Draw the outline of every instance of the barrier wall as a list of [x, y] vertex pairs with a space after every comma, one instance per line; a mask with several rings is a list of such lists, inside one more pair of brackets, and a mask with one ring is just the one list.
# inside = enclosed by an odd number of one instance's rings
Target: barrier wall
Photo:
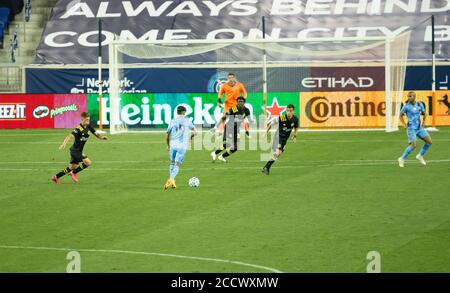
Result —
[[[293, 104], [296, 108], [295, 112], [300, 118], [300, 127], [305, 128], [383, 128], [385, 121], [385, 110], [384, 91], [348, 91], [344, 92], [277, 92], [268, 94], [267, 108], [269, 119], [275, 117], [284, 111], [288, 104]], [[79, 122], [79, 117], [82, 111], [90, 111], [92, 124], [98, 128], [99, 122], [99, 103], [97, 94], [0, 94], [0, 128], [74, 128]], [[121, 96], [120, 105], [121, 117], [130, 128], [165, 128], [174, 116], [178, 105], [184, 105], [187, 109], [187, 115], [192, 118], [195, 124], [207, 127], [214, 125], [221, 116], [222, 109], [217, 106], [217, 93], [128, 93]], [[436, 126], [450, 126], [450, 112], [449, 91], [445, 90], [436, 91]], [[263, 113], [262, 93], [248, 93], [247, 105], [256, 119]], [[418, 100], [424, 104], [429, 116], [427, 122], [431, 125], [432, 97], [432, 91], [416, 91]], [[110, 123], [109, 119], [111, 110], [108, 95], [104, 95], [102, 107], [103, 126], [108, 127]], [[406, 100], [407, 90], [402, 100]]]

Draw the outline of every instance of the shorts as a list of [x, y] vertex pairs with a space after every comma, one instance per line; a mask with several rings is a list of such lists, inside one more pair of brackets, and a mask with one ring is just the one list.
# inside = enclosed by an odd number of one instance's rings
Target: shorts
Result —
[[186, 154], [186, 149], [182, 148], [173, 148], [171, 147], [169, 151], [169, 155], [170, 159], [171, 162], [175, 162], [179, 164], [181, 164], [183, 161]]
[[70, 164], [77, 164], [82, 162], [83, 160], [88, 158], [88, 156], [82, 153], [82, 151], [71, 150], [70, 153], [71, 157], [70, 162]]
[[225, 101], [223, 111], [223, 113], [225, 113], [233, 107], [237, 105], [237, 101], [229, 102]]
[[415, 129], [409, 128], [407, 129], [408, 143], [412, 143], [412, 142], [416, 141], [416, 137], [420, 137], [418, 138], [423, 139], [428, 136], [429, 136], [428, 132], [422, 127], [418, 128], [420, 129]]
[[275, 153], [279, 150], [282, 152], [284, 152], [284, 149], [288, 141], [289, 137], [279, 136], [278, 135], [278, 140], [276, 139], [274, 139], [272, 147], [273, 152]]

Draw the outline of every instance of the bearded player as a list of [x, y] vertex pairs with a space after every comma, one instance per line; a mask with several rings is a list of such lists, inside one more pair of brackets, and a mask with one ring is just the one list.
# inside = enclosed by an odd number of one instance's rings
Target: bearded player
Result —
[[[403, 154], [398, 160], [399, 166], [403, 168], [405, 160], [416, 147], [417, 145], [416, 139], [417, 137], [424, 141], [425, 143], [419, 152], [416, 158], [422, 165], [426, 165], [426, 162], [423, 157], [428, 150], [432, 146], [432, 141], [430, 136], [426, 130], [422, 127], [425, 125], [426, 117], [426, 112], [423, 104], [416, 101], [416, 92], [409, 92], [407, 97], [409, 98], [406, 104], [402, 107], [400, 115], [400, 120], [402, 124], [407, 130], [408, 142], [408, 146], [405, 150]], [[404, 117], [406, 115], [408, 119], [408, 123], [405, 122]], [[421, 115], [423, 115], [423, 119], [421, 122]]]

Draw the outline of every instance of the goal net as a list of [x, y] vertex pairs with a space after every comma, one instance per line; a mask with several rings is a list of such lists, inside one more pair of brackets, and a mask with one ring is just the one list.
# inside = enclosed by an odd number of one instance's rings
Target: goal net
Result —
[[[160, 77], [168, 74], [157, 74], [160, 72], [177, 70], [182, 73], [185, 84], [195, 83], [202, 70], [215, 70], [216, 75], [202, 92], [217, 92], [225, 80], [227, 71], [235, 73], [238, 80], [244, 84], [248, 92], [247, 104], [259, 122], [258, 129], [264, 129], [264, 123], [274, 115], [279, 113], [277, 97], [290, 97], [284, 102], [298, 105], [296, 112], [299, 116], [308, 115], [308, 109], [301, 106], [300, 100], [305, 91], [325, 91], [321, 87], [322, 82], [312, 90], [301, 88], [302, 79], [313, 76], [313, 71], [319, 67], [338, 68], [361, 66], [375, 66], [382, 69], [381, 90], [384, 96], [381, 114], [374, 118], [379, 120], [376, 125], [390, 132], [398, 129], [400, 107], [403, 94], [410, 33], [404, 33], [394, 38], [367, 37], [360, 38], [259, 39], [229, 40], [231, 39], [209, 40], [144, 41], [116, 40], [111, 43], [109, 49], [109, 76], [110, 80], [109, 97], [110, 116], [109, 121], [111, 134], [127, 132], [152, 130], [162, 128], [175, 116], [176, 106], [181, 104], [190, 106], [187, 114], [194, 118], [194, 123], [207, 127], [213, 126], [221, 116], [221, 109], [216, 106], [218, 94], [212, 95], [208, 105], [202, 104], [193, 106], [186, 99], [179, 99], [181, 92], [174, 96], [169, 82]], [[168, 84], [158, 93], [160, 98], [166, 93], [166, 104], [155, 104], [157, 99], [150, 94], [142, 99], [147, 116], [134, 119], [144, 120], [148, 123], [131, 123], [135, 110], [123, 97], [127, 95], [124, 83], [130, 68], [159, 69], [145, 81], [152, 85]], [[346, 115], [342, 109], [321, 109], [319, 104], [318, 109], [321, 116], [331, 115], [337, 111]], [[202, 112], [209, 111], [210, 115], [196, 116], [200, 106]], [[357, 128], [377, 128], [363, 123]], [[329, 128], [336, 129], [343, 127], [336, 125]], [[299, 127], [305, 127], [301, 122]]]

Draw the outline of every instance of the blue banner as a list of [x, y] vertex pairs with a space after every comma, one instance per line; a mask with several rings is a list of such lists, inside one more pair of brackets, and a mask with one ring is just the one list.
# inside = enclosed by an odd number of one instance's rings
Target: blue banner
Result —
[[[384, 67], [314, 67], [310, 68], [268, 68], [268, 92], [304, 92], [311, 91], [315, 92], [354, 91], [377, 91], [384, 90]], [[169, 68], [165, 69], [145, 68], [126, 69], [120, 81], [122, 91], [129, 93], [205, 93], [218, 92], [220, 86], [226, 79], [228, 71], [212, 69], [203, 69]], [[26, 93], [97, 93], [99, 84], [97, 69], [64, 69], [26, 68]], [[431, 66], [409, 66], [406, 71], [405, 90], [431, 90]], [[236, 74], [237, 79], [243, 83], [248, 92], [262, 92], [262, 73], [256, 69], [237, 69], [232, 71]], [[450, 66], [437, 66], [436, 89], [449, 89]], [[108, 70], [104, 69], [103, 74], [103, 90], [107, 92], [109, 87]]]

